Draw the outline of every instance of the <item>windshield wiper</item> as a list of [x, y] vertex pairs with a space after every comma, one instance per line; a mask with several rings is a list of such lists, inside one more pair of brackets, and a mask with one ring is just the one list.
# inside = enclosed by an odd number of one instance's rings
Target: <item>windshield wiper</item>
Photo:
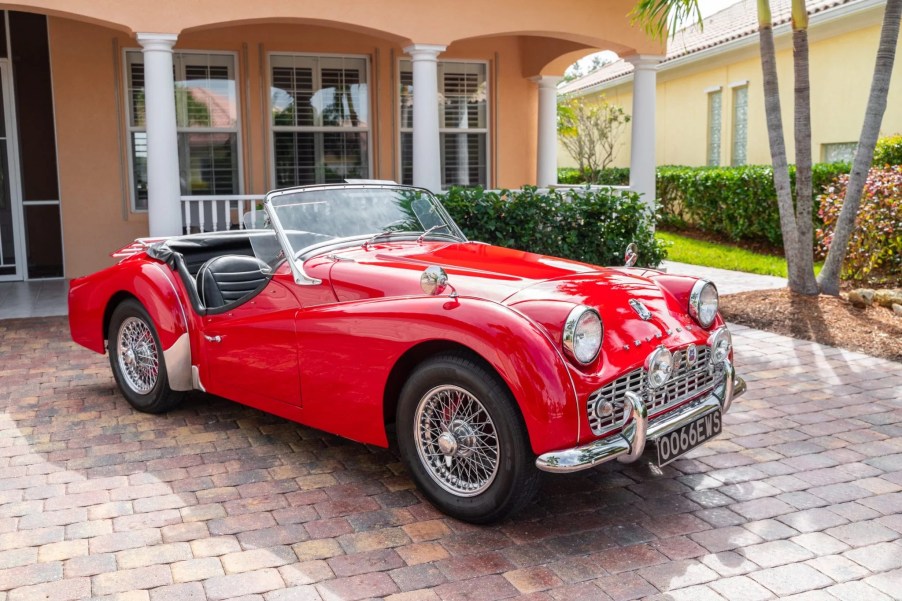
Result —
[[418, 244], [424, 240], [426, 236], [438, 229], [444, 228], [450, 230], [448, 224], [438, 224], [430, 227], [421, 234], [417, 239]]

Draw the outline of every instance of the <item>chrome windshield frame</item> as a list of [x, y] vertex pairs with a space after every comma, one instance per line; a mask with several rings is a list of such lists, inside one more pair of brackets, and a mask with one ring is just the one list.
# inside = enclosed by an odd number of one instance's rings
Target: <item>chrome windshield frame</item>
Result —
[[275, 232], [285, 257], [289, 264], [295, 283], [299, 285], [318, 285], [322, 281], [306, 274], [303, 268], [303, 262], [299, 257], [303, 255], [305, 250], [316, 246], [321, 243], [315, 244], [296, 250], [292, 247], [287, 234], [280, 221], [272, 201], [282, 196], [308, 192], [334, 190], [357, 190], [361, 189], [380, 190], [414, 190], [423, 193], [430, 199], [441, 218], [449, 225], [449, 233], [458, 238], [463, 242], [467, 241], [466, 237], [432, 192], [424, 188], [395, 184], [317, 184], [276, 190], [269, 192], [264, 199], [263, 208]]

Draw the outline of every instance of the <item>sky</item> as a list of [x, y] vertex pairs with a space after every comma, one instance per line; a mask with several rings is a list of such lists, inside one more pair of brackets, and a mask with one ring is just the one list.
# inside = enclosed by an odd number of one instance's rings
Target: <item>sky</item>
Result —
[[[709, 16], [741, 0], [698, 0], [700, 9], [703, 17]], [[616, 60], [617, 55], [609, 51], [593, 54], [582, 59], [577, 63], [584, 69], [586, 69], [596, 54], [607, 60]]]

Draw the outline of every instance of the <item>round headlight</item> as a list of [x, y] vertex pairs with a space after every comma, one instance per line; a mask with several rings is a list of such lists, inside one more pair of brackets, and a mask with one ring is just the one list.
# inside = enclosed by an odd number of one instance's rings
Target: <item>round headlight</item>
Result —
[[698, 280], [691, 290], [689, 300], [689, 313], [702, 327], [707, 328], [711, 326], [717, 314], [719, 302], [718, 292], [714, 284], [705, 280]]
[[667, 348], [660, 346], [648, 357], [646, 366], [647, 372], [648, 386], [652, 389], [656, 389], [662, 386], [669, 380], [673, 367], [673, 357], [671, 353]]
[[603, 337], [603, 325], [601, 319], [595, 310], [580, 304], [570, 312], [565, 322], [563, 330], [563, 347], [570, 356], [583, 365], [590, 363], [597, 357], [600, 350]]
[[729, 357], [729, 353], [732, 347], [732, 341], [731, 334], [725, 325], [715, 331], [708, 339], [708, 344], [711, 350], [711, 362], [716, 364], [724, 361]]

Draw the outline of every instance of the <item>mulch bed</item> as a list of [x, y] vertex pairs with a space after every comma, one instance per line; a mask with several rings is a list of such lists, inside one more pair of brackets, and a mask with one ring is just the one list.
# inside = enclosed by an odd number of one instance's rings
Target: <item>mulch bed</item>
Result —
[[721, 297], [720, 310], [726, 320], [751, 327], [842, 348], [861, 352], [874, 356], [902, 362], [902, 319], [886, 308], [876, 306], [860, 309], [853, 307], [846, 299], [822, 295], [814, 297], [796, 294], [784, 289], [745, 292]]

